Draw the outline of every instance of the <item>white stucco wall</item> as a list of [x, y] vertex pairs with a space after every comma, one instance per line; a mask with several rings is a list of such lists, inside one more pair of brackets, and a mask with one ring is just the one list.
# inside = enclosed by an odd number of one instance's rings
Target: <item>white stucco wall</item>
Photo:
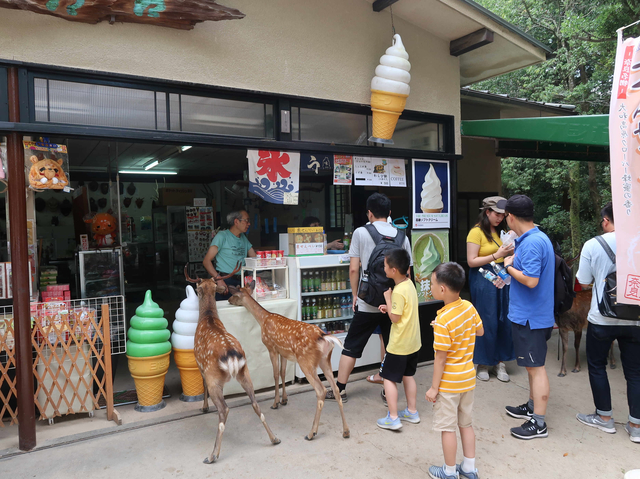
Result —
[[[368, 104], [370, 81], [379, 58], [391, 43], [391, 24], [388, 12], [374, 13], [370, 4], [362, 0], [221, 0], [222, 4], [236, 8], [247, 15], [241, 20], [203, 23], [188, 31], [134, 24], [107, 24], [89, 25], [18, 10], [0, 9], [0, 59], [4, 59], [127, 74], [260, 91]], [[460, 111], [458, 59], [449, 55], [449, 43], [396, 17], [396, 32], [401, 34], [412, 64], [411, 94], [406, 109], [453, 115], [456, 120], [456, 151], [460, 152], [459, 118]]]

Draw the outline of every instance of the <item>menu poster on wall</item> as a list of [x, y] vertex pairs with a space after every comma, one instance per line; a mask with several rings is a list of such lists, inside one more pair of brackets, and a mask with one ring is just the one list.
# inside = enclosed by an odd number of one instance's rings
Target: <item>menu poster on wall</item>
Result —
[[431, 290], [431, 274], [436, 267], [440, 264], [449, 261], [449, 230], [433, 230], [428, 232], [422, 231], [412, 231], [411, 238], [412, 247], [413, 267], [416, 290], [418, 294], [418, 299], [420, 303], [436, 301], [433, 296]]
[[354, 166], [354, 184], [360, 186], [389, 186], [388, 161], [387, 159], [372, 157], [361, 157], [353, 156]]
[[404, 159], [388, 159], [389, 173], [389, 186], [394, 187], [407, 187], [406, 176], [406, 171], [405, 166]]
[[334, 155], [333, 185], [352, 185], [353, 163], [353, 157], [344, 155]]
[[413, 159], [412, 163], [413, 173], [413, 228], [420, 229], [450, 228], [450, 176], [449, 163], [445, 161], [417, 159]]

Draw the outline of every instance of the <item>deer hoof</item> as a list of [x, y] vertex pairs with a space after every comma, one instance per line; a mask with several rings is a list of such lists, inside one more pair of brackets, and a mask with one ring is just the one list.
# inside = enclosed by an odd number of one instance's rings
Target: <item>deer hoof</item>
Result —
[[560, 372], [558, 375], [558, 377], [565, 377], [566, 375], [566, 373]]
[[211, 460], [209, 457], [208, 457], [204, 459], [203, 463], [206, 464], [211, 464], [216, 462], [217, 460], [217, 456], [213, 456]]
[[350, 432], [351, 431], [347, 430], [343, 432], [343, 438], [350, 438]]
[[572, 370], [572, 373], [576, 373], [580, 372], [580, 369], [576, 368]]
[[288, 399], [283, 399], [285, 400], [280, 401], [280, 404], [284, 406], [286, 406], [288, 403]]
[[274, 445], [277, 445], [281, 443], [281, 440], [279, 438], [275, 437], [272, 441], [273, 446]]
[[271, 406], [270, 407], [271, 409], [275, 409], [274, 410], [279, 408], [279, 404], [277, 403], [276, 403]]
[[610, 366], [610, 369], [616, 369], [617, 366], [616, 363], [612, 363]]
[[317, 434], [318, 433], [314, 433], [311, 435], [305, 436], [305, 439], [309, 441], [311, 441]]
[[205, 407], [207, 408], [202, 408], [202, 412], [204, 413], [208, 413], [209, 411], [209, 407]]

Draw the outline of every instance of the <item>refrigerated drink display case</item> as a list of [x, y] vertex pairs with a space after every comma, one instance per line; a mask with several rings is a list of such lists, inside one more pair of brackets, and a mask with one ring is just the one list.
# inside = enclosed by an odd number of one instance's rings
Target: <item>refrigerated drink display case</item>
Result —
[[155, 267], [157, 281], [159, 286], [182, 287], [187, 284], [184, 275], [184, 266], [189, 262], [189, 275], [193, 277], [198, 276], [202, 277], [206, 272], [202, 264], [205, 255], [210, 245], [213, 228], [213, 207], [170, 206], [154, 208], [152, 212], [153, 236], [156, 250]]
[[98, 250], [78, 251], [76, 255], [78, 266], [78, 275], [79, 287], [81, 298], [88, 298], [108, 296], [124, 295], [124, 281], [122, 251], [120, 247]]
[[[290, 297], [295, 298], [300, 298], [298, 305], [298, 319], [306, 322], [315, 324], [328, 333], [334, 335], [342, 341], [346, 338], [354, 314], [352, 306], [353, 302], [351, 285], [349, 279], [349, 258], [347, 254], [341, 255], [335, 255], [288, 257]], [[361, 357], [356, 360], [356, 367], [380, 363], [380, 342], [377, 335], [372, 335], [367, 344]], [[337, 347], [331, 357], [332, 369], [337, 372], [340, 358], [340, 352]], [[296, 364], [296, 377], [303, 379], [304, 375]]]

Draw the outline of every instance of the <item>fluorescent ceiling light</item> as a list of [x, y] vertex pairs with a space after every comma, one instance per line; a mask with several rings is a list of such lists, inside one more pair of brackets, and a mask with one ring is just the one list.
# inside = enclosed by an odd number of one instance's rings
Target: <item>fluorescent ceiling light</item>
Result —
[[144, 169], [145, 171], [150, 169], [153, 168], [159, 164], [159, 162], [157, 159], [146, 163], [144, 166]]
[[121, 174], [143, 174], [164, 175], [176, 175], [179, 173], [176, 171], [168, 171], [156, 170], [152, 171], [138, 170], [119, 170], [120, 175]]
[[193, 147], [191, 146], [182, 146], [181, 145], [180, 150], [183, 152]]

